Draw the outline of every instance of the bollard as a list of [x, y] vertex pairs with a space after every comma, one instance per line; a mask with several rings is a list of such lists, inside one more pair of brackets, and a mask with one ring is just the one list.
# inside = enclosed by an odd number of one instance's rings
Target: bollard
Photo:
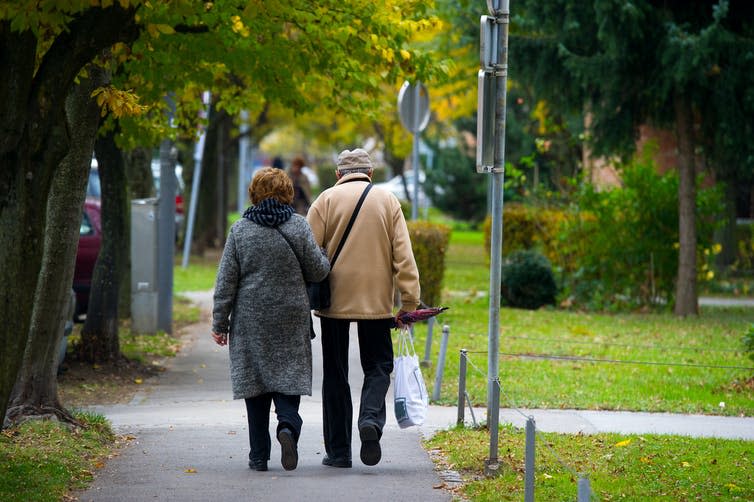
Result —
[[425, 345], [425, 349], [424, 358], [421, 363], [422, 367], [430, 368], [431, 364], [431, 359], [430, 361], [432, 343], [433, 333], [433, 329], [435, 321], [434, 317], [428, 318], [427, 331], [427, 337]]
[[432, 400], [435, 401], [439, 400], [445, 360], [450, 329], [448, 325], [443, 325], [441, 344], [436, 371]]
[[490, 435], [489, 452], [489, 456], [487, 460], [486, 472], [490, 475], [496, 473], [498, 462], [498, 439], [499, 433], [498, 429], [499, 419], [499, 407], [500, 385], [498, 378], [494, 378], [491, 383], [492, 392], [490, 409], [492, 413], [488, 413], [487, 420]]
[[578, 481], [578, 495], [577, 502], [589, 502], [591, 495], [590, 483], [588, 478], [582, 475]]
[[530, 416], [527, 420], [526, 425], [525, 460], [525, 487], [524, 502], [534, 502], [535, 468], [535, 444], [536, 432], [534, 419]]
[[466, 383], [467, 353], [466, 349], [460, 349], [459, 368], [459, 379], [458, 390], [457, 413], [457, 425], [462, 426], [464, 425], [465, 419], [464, 415], [465, 407], [466, 389], [465, 391]]

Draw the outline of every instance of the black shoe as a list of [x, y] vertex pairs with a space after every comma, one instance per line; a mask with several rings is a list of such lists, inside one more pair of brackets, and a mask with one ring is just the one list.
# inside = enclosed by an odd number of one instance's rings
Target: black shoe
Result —
[[250, 460], [248, 464], [250, 469], [257, 471], [267, 471], [268, 469], [267, 463], [266, 461], [260, 460], [256, 461]]
[[281, 446], [281, 463], [284, 469], [289, 471], [295, 469], [297, 465], [298, 457], [296, 442], [291, 431], [287, 428], [282, 428], [277, 434], [277, 438]]
[[330, 458], [329, 456], [325, 455], [322, 461], [322, 464], [327, 466], [343, 468], [352, 468], [352, 462], [350, 458]]
[[372, 466], [378, 464], [381, 458], [381, 450], [379, 442], [379, 433], [377, 427], [372, 425], [366, 425], [359, 428], [359, 432], [362, 443], [360, 454], [360, 459], [365, 465]]

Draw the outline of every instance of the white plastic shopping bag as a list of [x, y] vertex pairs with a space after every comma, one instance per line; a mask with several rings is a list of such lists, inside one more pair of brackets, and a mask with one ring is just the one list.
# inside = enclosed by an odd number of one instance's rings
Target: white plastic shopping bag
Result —
[[400, 331], [399, 335], [398, 352], [394, 359], [394, 408], [397, 421], [401, 429], [416, 425], [423, 425], [428, 405], [428, 396], [420, 368], [419, 363], [408, 328], [404, 327]]

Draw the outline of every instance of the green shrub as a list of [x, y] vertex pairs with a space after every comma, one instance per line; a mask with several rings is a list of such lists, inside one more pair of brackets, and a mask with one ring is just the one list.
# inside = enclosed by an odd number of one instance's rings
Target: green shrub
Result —
[[441, 296], [443, 279], [445, 267], [445, 261], [450, 235], [450, 228], [444, 225], [419, 220], [407, 222], [413, 250], [420, 276], [421, 298], [424, 303], [431, 306], [438, 306], [442, 300]]
[[[620, 305], [673, 305], [678, 259], [678, 176], [674, 171], [659, 175], [652, 159], [646, 155], [621, 168], [622, 186], [602, 191], [585, 183], [575, 198], [576, 216], [568, 219], [560, 236], [559, 250], [566, 256], [570, 271], [563, 279], [571, 298], [580, 304], [595, 308]], [[699, 188], [697, 195], [697, 225], [699, 272], [705, 272], [704, 249], [711, 248], [715, 222], [714, 215], [719, 213], [719, 192], [713, 188], [707, 189]]]
[[[536, 249], [546, 256], [551, 263], [563, 265], [558, 238], [561, 227], [567, 221], [568, 217], [564, 211], [557, 209], [533, 207], [517, 203], [504, 205], [503, 214], [503, 255], [506, 256], [515, 251]], [[485, 245], [488, 256], [491, 248], [491, 218], [487, 217], [483, 226], [485, 238]]]
[[426, 177], [423, 187], [425, 193], [430, 194], [433, 205], [449, 215], [457, 219], [475, 222], [483, 221], [487, 207], [487, 190], [489, 175], [483, 175], [476, 172], [475, 158], [467, 155], [458, 148], [436, 149], [433, 167], [426, 170]]
[[748, 329], [748, 330], [744, 335], [743, 339], [744, 351], [753, 362], [754, 360], [754, 324], [751, 324]]
[[535, 309], [547, 304], [554, 304], [557, 288], [550, 263], [544, 256], [535, 251], [514, 251], [502, 267], [501, 292], [503, 300], [509, 305], [516, 308]]
[[316, 171], [319, 181], [319, 190], [320, 192], [335, 185], [337, 181], [336, 171], [336, 167], [332, 165], [320, 165], [316, 167]]
[[754, 224], [750, 223], [738, 223], [735, 231], [737, 249], [736, 252], [736, 260], [734, 268], [735, 272], [745, 272], [754, 270]]

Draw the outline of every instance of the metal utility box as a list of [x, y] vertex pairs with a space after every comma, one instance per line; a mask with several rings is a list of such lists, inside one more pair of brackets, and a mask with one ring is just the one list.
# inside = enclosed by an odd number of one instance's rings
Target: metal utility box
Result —
[[131, 306], [132, 330], [137, 333], [156, 333], [158, 329], [158, 231], [157, 198], [131, 200]]

